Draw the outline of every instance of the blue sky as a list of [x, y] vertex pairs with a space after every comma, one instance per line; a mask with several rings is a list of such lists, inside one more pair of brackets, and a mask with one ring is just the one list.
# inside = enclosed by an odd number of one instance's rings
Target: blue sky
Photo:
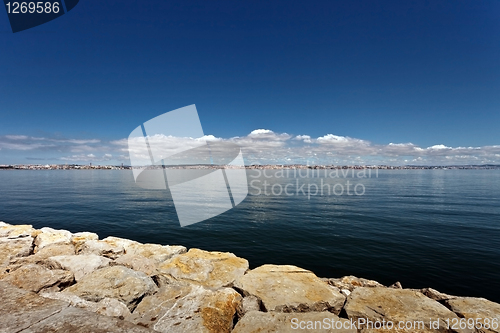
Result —
[[[196, 103], [204, 133], [223, 140], [232, 140], [252, 146], [256, 161], [284, 162], [310, 160], [311, 156], [336, 162], [421, 163], [500, 163], [500, 20], [500, 1], [181, 1], [93, 2], [82, 0], [71, 12], [49, 23], [15, 34], [11, 32], [6, 12], [0, 14], [0, 163], [128, 163], [123, 141], [136, 126], [162, 113]], [[256, 156], [260, 144], [275, 152], [265, 156]]]

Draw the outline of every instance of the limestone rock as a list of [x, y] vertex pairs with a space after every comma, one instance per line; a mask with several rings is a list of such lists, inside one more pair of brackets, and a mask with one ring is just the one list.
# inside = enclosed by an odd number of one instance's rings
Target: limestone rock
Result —
[[237, 257], [233, 253], [213, 252], [209, 252], [197, 249], [190, 249], [187, 253], [181, 254], [165, 262], [158, 267], [159, 272], [164, 275], [178, 281], [197, 284], [214, 289], [230, 286], [247, 271], [249, 265], [247, 260]]
[[59, 269], [63, 269], [71, 271], [74, 275], [76, 281], [78, 281], [84, 276], [100, 268], [108, 266], [111, 260], [104, 257], [91, 254], [92, 255], [70, 255], [56, 256], [48, 258], [45, 262], [45, 264], [53, 268]]
[[153, 333], [154, 331], [146, 328], [137, 326], [127, 321], [106, 317], [81, 309], [69, 307], [66, 302], [41, 297], [34, 293], [17, 288], [9, 284], [0, 281], [0, 312], [2, 315], [0, 322], [0, 332], [11, 333], [33, 333], [54, 332], [67, 333], [65, 332], [84, 333], [92, 332], [97, 333], [103, 332], [110, 333], [120, 333], [124, 332], [131, 333]]
[[69, 305], [61, 301], [47, 300], [32, 292], [18, 288], [6, 282], [0, 281], [0, 310], [1, 315], [0, 326], [0, 332], [18, 332], [29, 327], [34, 324], [59, 312]]
[[76, 307], [81, 308], [103, 315], [114, 317], [120, 317], [124, 318], [130, 316], [130, 312], [125, 304], [115, 299], [109, 298], [105, 298], [98, 302], [87, 301], [83, 299], [78, 296], [68, 292], [41, 292], [40, 296], [47, 298], [59, 300], [69, 303], [69, 305]]
[[13, 238], [28, 237], [32, 237], [32, 235], [35, 231], [35, 229], [31, 226], [33, 225], [11, 225], [4, 223], [3, 222], [0, 226], [0, 238]]
[[133, 310], [137, 303], [143, 296], [152, 294], [158, 289], [151, 278], [140, 272], [136, 272], [128, 268], [121, 266], [111, 266], [102, 268], [84, 276], [74, 285], [64, 290], [64, 292], [69, 292], [81, 297], [86, 300], [97, 302], [107, 297], [116, 299], [125, 303], [130, 310]]
[[131, 245], [135, 244], [139, 245], [140, 243], [133, 241], [116, 237], [108, 237], [102, 240], [89, 240], [78, 246], [78, 254], [93, 254], [107, 257], [114, 260], [125, 253], [125, 248]]
[[131, 321], [142, 326], [150, 327], [158, 318], [175, 305], [178, 299], [186, 297], [192, 291], [195, 286], [186, 284], [172, 284], [160, 287], [158, 292], [153, 295], [147, 296], [138, 304], [130, 318]]
[[158, 263], [163, 262], [179, 254], [186, 253], [186, 248], [183, 246], [166, 246], [154, 244], [132, 244], [124, 246], [127, 254], [138, 255], [153, 260]]
[[[452, 299], [447, 300], [445, 304], [454, 312], [464, 319], [474, 318], [472, 319], [481, 318], [480, 323], [485, 324], [484, 319], [490, 319], [490, 329], [483, 329], [484, 332], [491, 332], [500, 333], [500, 304], [492, 302], [484, 298], [462, 297], [457, 297]], [[491, 320], [496, 318], [496, 325], [491, 325]]]
[[113, 298], [105, 298], [100, 301], [96, 304], [95, 310], [92, 311], [105, 316], [125, 318], [131, 314], [128, 308], [124, 303], [117, 300]]
[[40, 322], [33, 325], [27, 329], [19, 333], [32, 333], [53, 332], [64, 333], [68, 332], [77, 333], [121, 333], [125, 332], [130, 333], [155, 333], [152, 330], [135, 325], [127, 321], [100, 315], [78, 308], [69, 307], [64, 309], [60, 312]]
[[115, 265], [122, 265], [132, 269], [138, 271], [142, 272], [149, 276], [154, 275], [157, 271], [157, 262], [151, 259], [138, 255], [128, 253], [121, 256], [112, 263]]
[[107, 243], [111, 245], [111, 246], [115, 246], [119, 247], [126, 248], [132, 245], [140, 245], [141, 243], [131, 240], [117, 237], [111, 236], [104, 238], [102, 241]]
[[70, 244], [51, 244], [41, 249], [35, 254], [25, 257], [20, 257], [11, 259], [11, 263], [9, 266], [10, 270], [12, 271], [24, 265], [29, 264], [42, 264], [50, 257], [62, 255], [74, 255], [75, 251], [74, 246]]
[[37, 292], [45, 288], [54, 287], [65, 286], [73, 282], [74, 278], [71, 272], [63, 270], [51, 270], [40, 265], [32, 264], [27, 264], [5, 275], [2, 279], [4, 282], [8, 282], [23, 289]]
[[82, 308], [91, 308], [93, 304], [97, 304], [97, 303], [84, 300], [84, 299], [74, 294], [67, 292], [56, 292], [45, 290], [44, 290], [39, 293], [39, 295], [45, 298], [49, 298], [51, 299], [63, 301], [67, 303], [72, 306]]
[[[406, 322], [410, 321], [415, 322], [423, 321], [425, 326], [417, 329], [404, 330], [400, 332], [448, 332], [445, 326], [445, 319], [459, 318], [443, 305], [427, 297], [421, 293], [406, 289], [399, 289], [375, 287], [357, 287], [348, 298], [344, 307], [349, 319], [356, 321], [360, 318], [364, 318], [373, 322], [378, 321], [392, 321], [395, 325], [401, 321]], [[429, 324], [430, 317], [434, 321], [439, 319], [440, 328], [431, 328]], [[474, 332], [470, 330], [461, 330], [458, 332]]]
[[5, 239], [0, 239], [0, 267], [4, 266], [8, 266], [13, 259], [21, 257], [25, 257], [29, 255], [31, 251], [33, 242], [33, 238], [31, 237], [26, 237], [11, 239], [3, 238]]
[[347, 297], [348, 296], [351, 294], [351, 291], [347, 289], [341, 289], [341, 293], [345, 296]]
[[69, 231], [65, 230], [57, 230], [45, 227], [40, 229], [40, 233], [36, 237], [34, 242], [35, 246], [34, 253], [37, 253], [41, 249], [51, 244], [70, 244], [72, 235]]
[[160, 332], [177, 333], [191, 332], [208, 333], [230, 333], [233, 327], [233, 320], [238, 306], [241, 300], [241, 296], [234, 290], [229, 288], [224, 288], [213, 291], [200, 286], [178, 285], [172, 288], [164, 289], [160, 292], [152, 296], [145, 297], [133, 313], [133, 322], [153, 329]]
[[247, 295], [252, 295], [257, 297], [262, 300], [263, 305], [267, 311], [294, 312], [317, 311], [330, 311], [338, 315], [344, 303], [345, 297], [337, 289], [327, 284], [310, 271], [295, 266], [287, 265], [263, 265], [249, 272], [235, 282], [235, 286]]
[[76, 247], [74, 248], [79, 248], [81, 245], [87, 241], [94, 240], [98, 240], [99, 238], [97, 234], [89, 232], [80, 232], [73, 234], [71, 238], [71, 243]]
[[428, 297], [434, 300], [438, 301], [442, 301], [450, 299], [456, 298], [456, 296], [454, 296], [442, 293], [432, 288], [426, 288], [419, 290], [419, 291]]
[[85, 242], [79, 246], [78, 251], [78, 255], [91, 254], [107, 257], [111, 259], [116, 259], [125, 252], [124, 248], [120, 246], [113, 246], [108, 243], [101, 240], [91, 240]]
[[[329, 312], [288, 313], [266, 312], [251, 311], [244, 316], [235, 326], [233, 333], [266, 333], [277, 332], [282, 333], [305, 332], [318, 332], [355, 333], [358, 331], [351, 327], [349, 321], [341, 318]], [[339, 329], [334, 328], [336, 324]], [[321, 322], [321, 328], [318, 323], [318, 322]], [[300, 329], [302, 327], [305, 329]]]
[[389, 286], [389, 288], [398, 289], [403, 289], [402, 284], [398, 281], [393, 284]]
[[238, 311], [238, 315], [240, 318], [244, 316], [247, 313], [251, 311], [260, 311], [260, 302], [258, 298], [254, 296], [247, 296], [243, 298], [240, 307], [236, 310]]
[[383, 287], [383, 285], [374, 280], [370, 280], [353, 276], [345, 276], [341, 278], [331, 278], [326, 280], [329, 284], [338, 288], [342, 290], [343, 289], [347, 290], [351, 292], [358, 287]]

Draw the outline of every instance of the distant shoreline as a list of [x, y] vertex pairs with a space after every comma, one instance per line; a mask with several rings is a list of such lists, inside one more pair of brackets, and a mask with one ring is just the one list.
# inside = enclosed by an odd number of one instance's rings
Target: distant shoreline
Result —
[[[311, 169], [315, 170], [330, 169], [351, 169], [360, 170], [365, 169], [388, 170], [492, 170], [496, 170], [500, 169], [500, 165], [489, 164], [481, 165], [432, 165], [428, 166], [406, 165], [401, 166], [379, 165], [310, 165], [292, 164], [288, 165], [282, 164], [277, 164], [273, 165], [247, 165], [244, 168], [249, 169]], [[51, 164], [42, 165], [30, 164], [15, 164], [11, 165], [0, 165], [0, 170], [132, 170], [134, 167], [122, 165], [120, 166], [112, 165], [81, 165], [73, 164], [69, 165]], [[152, 168], [177, 169], [214, 169], [227, 168], [228, 166], [220, 165], [177, 165], [173, 166], [155, 166]], [[229, 166], [230, 168], [237, 169], [244, 167], [234, 166]]]

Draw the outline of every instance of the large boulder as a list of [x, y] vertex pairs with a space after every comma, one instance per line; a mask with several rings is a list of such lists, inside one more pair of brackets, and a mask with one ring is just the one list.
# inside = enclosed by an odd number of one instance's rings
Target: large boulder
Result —
[[35, 229], [31, 226], [33, 225], [12, 225], [2, 222], [0, 222], [0, 238], [10, 238], [10, 239], [14, 238], [27, 237], [32, 237], [35, 232]]
[[54, 287], [54, 288], [65, 287], [74, 281], [73, 273], [63, 270], [51, 270], [43, 266], [34, 264], [27, 264], [3, 276], [2, 279], [4, 282], [8, 282], [23, 289], [38, 292], [43, 289]]
[[72, 306], [85, 309], [99, 314], [108, 316], [113, 317], [127, 318], [130, 316], [130, 312], [125, 304], [115, 299], [109, 298], [105, 298], [98, 302], [87, 301], [73, 294], [66, 292], [41, 292], [40, 296], [47, 298], [60, 300], [68, 303]]
[[111, 260], [105, 257], [100, 256], [91, 254], [92, 255], [69, 255], [55, 256], [48, 258], [44, 263], [52, 268], [68, 270], [73, 273], [76, 281], [78, 281], [84, 276], [100, 268], [108, 266]]
[[[477, 320], [482, 324], [480, 325], [476, 323], [476, 327], [483, 326], [482, 330], [485, 332], [491, 332], [500, 333], [500, 304], [492, 302], [484, 298], [462, 297], [455, 297], [457, 298], [450, 299], [445, 302], [446, 305], [461, 318]], [[488, 323], [489, 328], [484, 328], [486, 323]]]
[[61, 301], [47, 300], [32, 292], [18, 288], [6, 282], [0, 281], [0, 311], [1, 315], [0, 326], [0, 332], [19, 332], [61, 311], [68, 306], [67, 303]]
[[237, 257], [233, 253], [215, 252], [210, 252], [197, 249], [190, 249], [187, 253], [181, 254], [159, 265], [158, 270], [160, 274], [178, 282], [193, 283], [198, 284], [213, 289], [232, 286], [235, 280], [242, 276], [248, 269], [249, 265], [247, 260]]
[[[446, 320], [458, 319], [457, 315], [438, 302], [429, 298], [417, 291], [405, 289], [399, 289], [376, 287], [358, 287], [350, 294], [344, 307], [344, 309], [349, 319], [361, 324], [359, 328], [368, 328], [365, 332], [376, 332], [381, 330], [366, 325], [362, 325], [363, 320], [373, 322], [391, 321], [395, 326], [401, 322], [408, 323], [419, 323], [420, 327], [414, 325], [410, 328], [401, 329], [397, 332], [450, 332], [446, 326]], [[439, 319], [439, 325], [436, 327], [431, 325], [430, 320], [435, 322]], [[473, 332], [474, 330], [464, 329], [457, 332]]]
[[111, 259], [115, 259], [125, 253], [125, 249], [121, 246], [108, 243], [101, 240], [89, 240], [79, 245], [76, 252], [80, 255], [90, 255], [90, 254], [107, 257]]
[[75, 247], [71, 244], [51, 244], [41, 249], [35, 254], [24, 257], [20, 257], [12, 258], [9, 267], [11, 271], [28, 264], [42, 264], [49, 258], [54, 256], [67, 255], [75, 255]]
[[138, 304], [130, 318], [130, 320], [137, 324], [147, 327], [152, 327], [155, 322], [159, 318], [176, 304], [177, 300], [185, 297], [193, 291], [194, 285], [184, 284], [171, 284], [160, 287], [159, 291], [153, 295], [144, 297], [140, 303]]
[[186, 253], [186, 248], [183, 246], [171, 246], [167, 245], [147, 244], [134, 244], [136, 243], [125, 246], [125, 250], [127, 254], [138, 255], [154, 261], [158, 263], [163, 262], [179, 254]]
[[310, 271], [295, 266], [287, 265], [264, 265], [250, 271], [235, 282], [235, 287], [243, 291], [244, 295], [252, 295], [258, 297], [267, 311], [290, 312], [323, 311], [330, 311], [338, 315], [345, 301], [345, 296], [340, 293], [338, 289], [327, 284]]
[[34, 253], [36, 253], [43, 248], [52, 244], [71, 244], [72, 233], [66, 230], [57, 230], [46, 227], [39, 229], [39, 233], [36, 237], [34, 243], [35, 244]]
[[77, 232], [79, 233], [74, 233], [71, 238], [71, 243], [76, 247], [74, 248], [79, 248], [81, 245], [87, 241], [94, 240], [98, 240], [99, 238], [97, 234], [96, 233], [86, 232]]
[[152, 294], [157, 291], [158, 288], [150, 277], [141, 272], [137, 272], [122, 266], [111, 266], [96, 270], [91, 273], [84, 276], [74, 285], [64, 290], [64, 292], [69, 292], [81, 297], [86, 300], [90, 301], [97, 302], [107, 297], [116, 299], [126, 304], [128, 308], [132, 311], [140, 300], [145, 296]]
[[132, 316], [133, 322], [153, 329], [160, 332], [171, 333], [197, 332], [198, 333], [227, 333], [231, 332], [236, 311], [240, 304], [241, 297], [234, 289], [228, 288], [224, 288], [213, 291], [200, 286], [178, 285], [174, 285], [169, 288], [162, 288], [160, 292], [152, 296], [145, 297], [143, 301], [137, 306]]
[[300, 332], [323, 333], [331, 332], [342, 333], [357, 333], [357, 329], [352, 326], [349, 320], [340, 318], [334, 314], [329, 312], [288, 313], [250, 311], [238, 322], [232, 332], [235, 333], [269, 333], [273, 332], [286, 333]]
[[30, 235], [29, 237], [16, 238], [12, 239], [8, 238], [0, 238], [0, 267], [4, 267], [9, 265], [11, 261], [17, 258], [24, 257], [28, 256], [31, 252], [33, 243], [33, 239]]
[[155, 275], [157, 272], [157, 261], [144, 257], [140, 255], [131, 254], [127, 253], [114, 260], [112, 264], [115, 265], [122, 265], [129, 268], [133, 269], [133, 270], [142, 272], [149, 276]]
[[78, 254], [93, 254], [107, 257], [111, 259], [115, 259], [122, 255], [126, 252], [126, 247], [133, 245], [141, 245], [138, 242], [126, 239], [115, 237], [110, 236], [102, 240], [91, 239], [79, 244], [77, 247]]
[[7, 283], [0, 282], [0, 312], [2, 315], [0, 322], [0, 332], [10, 333], [11, 332], [28, 333], [57, 332], [64, 333], [69, 332], [80, 333], [97, 332], [116, 333], [126, 332], [129, 333], [142, 333], [153, 332], [152, 330], [142, 327], [137, 326], [127, 321], [106, 317], [81, 309], [71, 307], [65, 302], [41, 297], [34, 293], [17, 288]]

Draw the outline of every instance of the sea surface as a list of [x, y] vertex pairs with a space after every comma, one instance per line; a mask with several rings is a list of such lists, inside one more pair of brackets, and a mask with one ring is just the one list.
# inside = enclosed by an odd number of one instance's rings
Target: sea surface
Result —
[[130, 170], [68, 170], [8, 171], [0, 171], [0, 220], [14, 224], [27, 223], [39, 228], [46, 226], [75, 232], [90, 231], [98, 233], [101, 238], [111, 235], [150, 243], [175, 244], [215, 251], [228, 251], [249, 260], [251, 268], [267, 263], [296, 265], [311, 270], [321, 277], [337, 277], [351, 275], [377, 280], [387, 286], [399, 280], [405, 288], [432, 287], [442, 292], [458, 295], [484, 297], [500, 303], [500, 170], [383, 170], [367, 175], [319, 174], [276, 171], [248, 171], [249, 195], [240, 205], [220, 215], [200, 223], [181, 228], [169, 190], [147, 190], [136, 187]]

